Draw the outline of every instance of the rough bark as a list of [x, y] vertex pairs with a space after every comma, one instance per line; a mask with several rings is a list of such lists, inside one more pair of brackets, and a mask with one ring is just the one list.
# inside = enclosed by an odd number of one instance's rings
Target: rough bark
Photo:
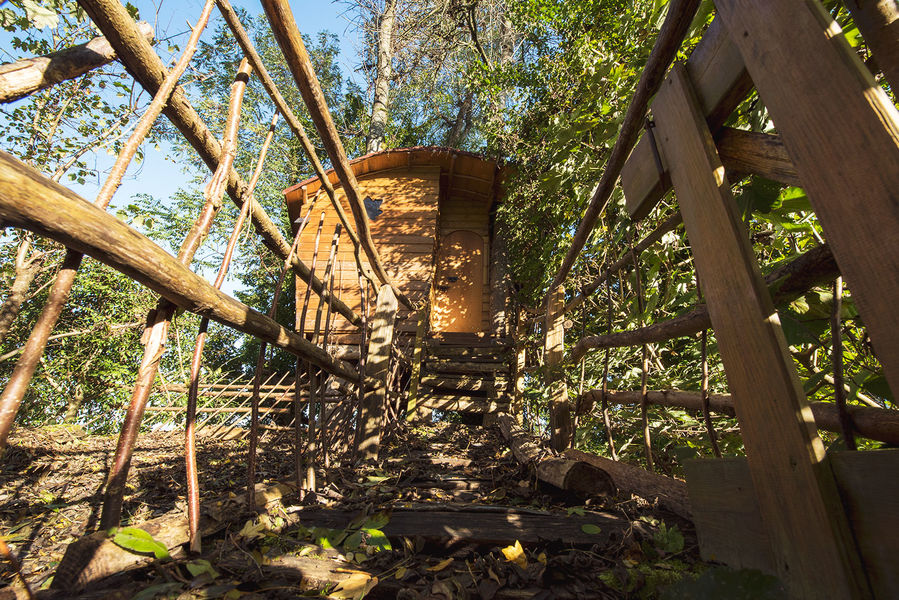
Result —
[[377, 152], [382, 150], [384, 146], [385, 131], [388, 120], [389, 85], [392, 74], [392, 63], [394, 46], [393, 41], [393, 35], [396, 12], [396, 0], [386, 0], [383, 12], [380, 16], [378, 27], [376, 78], [374, 84], [374, 94], [369, 132], [366, 145], [367, 152]]
[[43, 263], [44, 253], [40, 252], [33, 252], [30, 233], [18, 246], [15, 262], [15, 276], [6, 298], [0, 306], [0, 345], [4, 341], [12, 324], [18, 315], [27, 297], [28, 292], [34, 279], [39, 272]]
[[460, 104], [457, 115], [452, 127], [447, 136], [445, 145], [451, 148], [455, 148], [463, 143], [471, 124], [471, 115], [473, 100], [473, 91], [468, 91]]
[[[854, 431], [860, 436], [890, 444], [899, 445], [899, 410], [894, 410], [861, 406], [847, 406], [847, 412]], [[699, 391], [661, 390], [647, 392], [647, 400], [649, 404], [698, 411], [702, 411], [702, 395]], [[837, 406], [829, 402], [809, 402], [816, 426], [820, 429], [837, 433], [842, 433]], [[730, 394], [709, 394], [709, 411], [730, 416], [735, 416], [733, 399]], [[610, 391], [607, 395], [608, 402], [613, 405], [617, 404], [638, 405], [643, 397], [639, 391]], [[583, 393], [577, 403], [577, 414], [585, 414], [591, 411], [595, 403], [602, 400], [602, 390], [590, 390]]]
[[658, 501], [661, 506], [687, 519], [692, 519], [692, 514], [686, 486], [684, 481], [653, 473], [637, 466], [591, 454], [575, 449], [570, 449], [565, 452], [566, 457], [586, 463], [605, 472], [612, 480], [618, 489], [634, 494], [650, 501]]
[[517, 460], [524, 465], [534, 465], [539, 480], [561, 489], [588, 495], [616, 495], [617, 489], [613, 480], [606, 472], [582, 461], [557, 456], [553, 451], [543, 445], [540, 440], [526, 433], [517, 423], [514, 417], [501, 413], [497, 415], [497, 424]]
[[[47, 55], [20, 60], [16, 62], [0, 65], [0, 103], [9, 103], [66, 80], [72, 79], [111, 62], [116, 58], [115, 52], [105, 37], [97, 37], [86, 43], [61, 50]], [[141, 22], [136, 24], [139, 31], [148, 41], [153, 39], [153, 28], [149, 23]]]

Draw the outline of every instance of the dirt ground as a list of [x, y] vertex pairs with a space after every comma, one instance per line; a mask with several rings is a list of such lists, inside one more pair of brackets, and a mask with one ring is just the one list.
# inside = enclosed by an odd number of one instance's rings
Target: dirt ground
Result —
[[[91, 584], [78, 598], [292, 598], [296, 597], [375, 598], [653, 598], [681, 579], [688, 581], [707, 567], [700, 562], [692, 524], [634, 498], [581, 498], [538, 486], [531, 472], [514, 461], [497, 429], [444, 422], [397, 432], [385, 446], [380, 465], [360, 466], [347, 462], [321, 474], [318, 494], [288, 495], [265, 515], [235, 514], [228, 528], [204, 541], [202, 556], [189, 556], [181, 549], [172, 552], [173, 560], [158, 561]], [[40, 597], [74, 597], [48, 588], [68, 543], [96, 529], [103, 483], [112, 458], [116, 438], [85, 436], [73, 429], [20, 429], [15, 432], [0, 469], [0, 523], [2, 534], [22, 563], [23, 575]], [[136, 447], [123, 514], [126, 525], [139, 525], [153, 518], [183, 512], [185, 488], [182, 432], [143, 434]], [[199, 446], [200, 480], [204, 504], [245, 490], [247, 442], [203, 439]], [[295, 456], [285, 440], [273, 444], [270, 437], [260, 445], [257, 482], [292, 481]], [[529, 518], [550, 524], [581, 523], [582, 532], [567, 540], [549, 526], [534, 539], [520, 544], [516, 532], [490, 534], [489, 523], [518, 523]], [[434, 534], [436, 518], [448, 519], [464, 534]], [[362, 515], [353, 524], [340, 522], [341, 515]], [[8, 566], [2, 580], [7, 586], [15, 579]], [[595, 533], [597, 543], [584, 543], [583, 536]]]

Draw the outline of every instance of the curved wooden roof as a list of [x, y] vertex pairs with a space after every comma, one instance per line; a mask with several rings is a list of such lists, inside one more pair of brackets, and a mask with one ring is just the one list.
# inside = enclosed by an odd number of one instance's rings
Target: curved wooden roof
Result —
[[[496, 161], [474, 153], [443, 147], [429, 146], [421, 147], [393, 149], [368, 154], [351, 161], [350, 164], [356, 177], [360, 180], [366, 176], [394, 169], [404, 169], [416, 167], [440, 166], [442, 177], [446, 177], [447, 186], [451, 186], [454, 196], [469, 196], [491, 203], [498, 200], [498, 193], [500, 170]], [[307, 197], [313, 196], [321, 186], [318, 176], [297, 183], [283, 191], [292, 221], [298, 216], [303, 197], [302, 189], [305, 185]], [[332, 185], [337, 189], [341, 185], [334, 170], [330, 169], [326, 172]]]

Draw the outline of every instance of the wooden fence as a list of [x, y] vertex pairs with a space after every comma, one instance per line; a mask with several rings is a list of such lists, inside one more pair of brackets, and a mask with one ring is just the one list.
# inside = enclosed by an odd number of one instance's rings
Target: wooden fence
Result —
[[[185, 446], [191, 548], [199, 549], [199, 489], [196, 460], [196, 432], [223, 435], [247, 424], [249, 441], [247, 503], [253, 508], [257, 447], [260, 428], [291, 427], [294, 433], [297, 487], [315, 489], [315, 466], [328, 463], [331, 447], [354, 447], [360, 458], [376, 458], [385, 414], [399, 414], [388, 405], [388, 387], [404, 385], [406, 364], [394, 349], [393, 328], [398, 302], [413, 308], [389, 279], [370, 236], [368, 218], [351, 169], [287, 2], [267, 0], [262, 5], [351, 206], [352, 222], [344, 212], [309, 137], [276, 86], [228, 0], [206, 0], [179, 61], [169, 71], [149, 43], [146, 24], [136, 24], [119, 0], [82, 0], [78, 2], [105, 37], [94, 41], [89, 52], [80, 47], [16, 64], [0, 73], [0, 102], [10, 102], [101, 65], [116, 57], [153, 98], [92, 205], [4, 152], [0, 154], [0, 223], [33, 231], [66, 246], [67, 254], [44, 307], [0, 400], [0, 448], [4, 447], [20, 404], [69, 293], [83, 255], [94, 257], [159, 293], [158, 306], [147, 316], [142, 360], [127, 411], [105, 493], [101, 529], [119, 526], [125, 484], [136, 439], [147, 412], [151, 423], [183, 416], [187, 433]], [[105, 211], [134, 155], [160, 113], [166, 115], [213, 173], [204, 193], [205, 202], [176, 257]], [[288, 242], [253, 195], [278, 119], [283, 118], [306, 152], [325, 193], [316, 196]], [[208, 129], [176, 83], [187, 68], [216, 5], [245, 53], [232, 84], [225, 134], [221, 142]], [[249, 220], [263, 243], [283, 264], [268, 315], [258, 312], [220, 291], [245, 220]], [[255, 337], [262, 342], [252, 382], [200, 383], [204, 346], [209, 319]], [[258, 76], [276, 111], [250, 181], [246, 181], [233, 168], [243, 96], [249, 78]], [[172, 318], [179, 308], [202, 316], [188, 380], [182, 385], [161, 386], [154, 397], [167, 400], [148, 405]], [[210, 230], [226, 192], [240, 211], [215, 281], [208, 282], [188, 269], [195, 253]], [[346, 238], [354, 245], [363, 308], [358, 314], [334, 293], [333, 265], [339, 244]], [[289, 272], [305, 283], [305, 297], [295, 329], [276, 322], [274, 318], [284, 281]], [[355, 364], [336, 357], [329, 344], [330, 325], [337, 314], [359, 329], [361, 339]], [[296, 373], [261, 380], [266, 369], [268, 344], [297, 356]], [[303, 236], [314, 236], [315, 254], [309, 266], [300, 260], [295, 249]], [[341, 221], [332, 231], [323, 231], [324, 202], [335, 208]], [[304, 321], [312, 292], [318, 295], [314, 329], [304, 332]], [[6, 73], [27, 73], [35, 76], [9, 79]], [[377, 302], [371, 317], [369, 303], [376, 294]], [[322, 238], [331, 244], [320, 248]]]
[[[894, 450], [862, 452], [850, 460], [826, 454], [816, 429], [840, 432], [852, 449], [854, 435], [896, 444], [898, 412], [878, 406], [846, 406], [840, 356], [834, 356], [836, 403], [809, 403], [798, 378], [775, 310], [819, 286], [847, 281], [891, 389], [899, 391], [899, 315], [892, 304], [899, 293], [899, 112], [845, 39], [835, 21], [818, 3], [771, 0], [719, 0], [713, 24], [686, 61], [672, 63], [697, 7], [696, 0], [673, 1], [594, 195], [541, 308], [519, 318], [515, 389], [520, 396], [522, 373], [529, 372], [548, 388], [551, 443], [559, 452], [571, 446], [574, 419], [600, 406], [612, 456], [613, 407], [639, 405], [646, 465], [653, 468], [649, 412], [654, 404], [702, 411], [713, 448], [719, 454], [709, 413], [736, 414], [747, 460], [694, 461], [687, 466], [687, 481], [704, 555], [736, 565], [760, 568], [781, 576], [791, 597], [892, 598], [899, 582], [891, 561], [898, 546], [892, 533], [899, 524], [890, 514], [897, 509], [891, 485], [899, 460]], [[640, 256], [681, 225], [685, 228], [704, 302], [680, 317], [614, 333], [610, 312], [605, 333], [564, 342], [567, 315], [604, 287], [611, 312], [611, 291], [623, 270], [634, 269], [638, 312], [644, 312]], [[731, 183], [751, 173], [805, 189], [828, 241], [763, 277], [731, 192]], [[565, 292], [570, 273], [620, 179], [630, 219], [627, 247], [591, 281]], [[701, 336], [703, 385], [696, 391], [648, 390], [649, 346], [696, 334]], [[883, 65], [884, 82], [896, 90], [897, 37], [884, 34], [899, 22], [896, 6], [847, 3], [873, 54]], [[606, 349], [602, 389], [584, 391], [572, 406], [562, 367], [576, 364], [597, 349]], [[609, 391], [608, 348], [633, 347], [641, 349], [641, 390]], [[756, 92], [776, 124], [777, 134], [747, 132], [722, 125], [751, 92]], [[731, 394], [708, 394], [708, 329], [713, 329]], [[637, 226], [672, 189], [679, 208], [642, 239], [635, 241]], [[835, 349], [841, 346], [838, 302], [832, 322]], [[542, 332], [542, 345], [526, 343], [535, 328]], [[865, 473], [865, 478], [847, 475], [853, 468]]]

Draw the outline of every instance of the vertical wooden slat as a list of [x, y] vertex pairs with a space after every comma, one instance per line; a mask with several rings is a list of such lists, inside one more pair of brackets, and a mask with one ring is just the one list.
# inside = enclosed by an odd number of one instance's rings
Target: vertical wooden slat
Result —
[[840, 29], [818, 1], [809, 0], [786, 2], [782, 0], [717, 0], [716, 5], [779, 132], [823, 228], [826, 237], [869, 332], [877, 356], [892, 390], [899, 393], [899, 313], [894, 306], [899, 292], [899, 117], [898, 111], [845, 40]]
[[713, 140], [700, 111], [684, 68], [678, 63], [662, 87], [653, 105], [659, 141], [670, 160], [672, 182], [681, 210], [732, 394], [760, 507], [776, 559], [777, 570], [792, 597], [866, 598], [868, 589], [831, 473], [824, 464], [825, 449], [814, 428], [814, 419], [793, 366], [777, 316], [742, 223]]
[[391, 287], [385, 284], [381, 286], [377, 298], [376, 309], [372, 319], [372, 332], [368, 348], [366, 374], [363, 381], [364, 393], [361, 405], [357, 449], [358, 457], [363, 460], [377, 460], [380, 441], [380, 433], [386, 401], [386, 388], [391, 349], [393, 341], [394, 327], [398, 305], [398, 301]]
[[417, 405], [419, 392], [424, 338], [429, 318], [429, 304], [426, 304], [423, 308], [419, 310], [417, 327], [413, 350], [412, 363], [406, 411], [406, 420], [411, 421], [418, 417], [422, 417], [431, 411], [427, 409], [419, 409]]
[[572, 434], [570, 409], [568, 401], [568, 392], [564, 374], [560, 371], [564, 353], [565, 288], [560, 285], [548, 295], [546, 318], [546, 331], [544, 343], [544, 358], [547, 374], [547, 384], [549, 388], [550, 401], [549, 412], [550, 416], [551, 446], [559, 452], [570, 446]]

